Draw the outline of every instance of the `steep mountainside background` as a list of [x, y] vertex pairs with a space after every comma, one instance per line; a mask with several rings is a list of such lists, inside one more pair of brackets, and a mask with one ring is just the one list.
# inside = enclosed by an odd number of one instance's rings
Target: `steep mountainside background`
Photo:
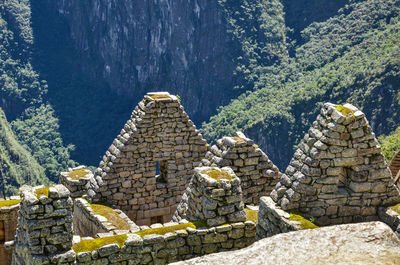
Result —
[[[241, 129], [258, 144], [283, 171], [292, 154], [293, 149], [317, 114], [322, 102], [329, 101], [337, 103], [350, 102], [364, 110], [377, 134], [388, 134], [400, 125], [399, 29], [400, 0], [264, 0], [246, 1], [220, 0], [216, 1], [192, 0], [186, 1], [158, 0], [147, 2], [92, 0], [40, 0], [5, 0], [0, 2], [0, 104], [20, 145], [42, 168], [40, 175], [53, 181], [57, 180], [58, 172], [76, 163], [96, 166], [104, 152], [130, 115], [133, 108], [147, 91], [166, 91], [180, 96], [187, 112], [197, 125], [201, 128], [210, 142]], [[22, 168], [27, 171], [31, 166], [25, 163]], [[18, 159], [9, 159], [10, 163], [18, 163]], [[7, 154], [2, 148], [0, 154]]]

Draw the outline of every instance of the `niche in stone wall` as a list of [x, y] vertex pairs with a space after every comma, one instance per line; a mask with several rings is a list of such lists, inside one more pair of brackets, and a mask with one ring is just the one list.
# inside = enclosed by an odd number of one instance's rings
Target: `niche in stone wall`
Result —
[[156, 161], [156, 176], [155, 176], [157, 184], [158, 183], [167, 183], [168, 164], [168, 161], [164, 160], [160, 160], [162, 161]]

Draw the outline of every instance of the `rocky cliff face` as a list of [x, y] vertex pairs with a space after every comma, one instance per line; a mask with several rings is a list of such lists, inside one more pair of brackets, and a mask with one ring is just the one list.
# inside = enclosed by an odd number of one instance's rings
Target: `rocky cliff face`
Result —
[[192, 119], [196, 121], [202, 121], [209, 117], [209, 113], [215, 113], [217, 106], [227, 103], [229, 99], [235, 96], [233, 89], [234, 79], [232, 75], [235, 67], [233, 60], [238, 51], [239, 47], [227, 33], [228, 25], [217, 1], [194, 0], [184, 1], [161, 0], [151, 1], [120, 1], [92, 0], [86, 1], [74, 0], [70, 1], [59, 0], [57, 6], [59, 13], [67, 18], [74, 44], [82, 59], [82, 69], [96, 79], [103, 79], [111, 89], [120, 95], [134, 99], [141, 98], [147, 91], [167, 91], [180, 96]]

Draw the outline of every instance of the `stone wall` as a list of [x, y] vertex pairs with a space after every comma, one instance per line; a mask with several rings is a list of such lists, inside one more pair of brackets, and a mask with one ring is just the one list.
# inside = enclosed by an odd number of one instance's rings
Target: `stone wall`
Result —
[[[99, 233], [107, 233], [116, 230], [116, 227], [106, 217], [94, 212], [89, 203], [85, 199], [77, 198], [74, 203], [73, 220], [74, 235], [95, 237]], [[130, 229], [124, 232], [135, 231], [139, 230], [138, 226], [133, 222], [120, 210], [114, 209], [115, 214], [116, 214], [127, 223], [130, 224]]]
[[246, 217], [242, 195], [242, 191], [239, 178], [235, 174], [231, 168], [227, 167], [222, 168], [210, 167], [197, 167], [189, 185], [173, 217], [174, 222], [184, 219], [191, 221], [201, 220], [206, 221], [209, 226], [215, 226], [227, 223], [245, 221]]
[[288, 167], [270, 196], [283, 210], [296, 210], [314, 217], [320, 225], [336, 224], [374, 220], [378, 220], [377, 209], [380, 206], [397, 204], [400, 200], [399, 191], [393, 183], [390, 171], [373, 132], [364, 114], [360, 110], [349, 104], [342, 106], [326, 103], [317, 118], [313, 125], [300, 143]]
[[295, 222], [290, 221], [290, 214], [284, 211], [269, 197], [261, 197], [260, 200], [259, 210], [258, 214], [257, 233], [257, 238], [259, 239], [272, 236], [277, 234], [284, 233], [291, 231], [295, 231], [302, 230]]
[[70, 191], [70, 195], [73, 199], [81, 197], [85, 195], [94, 181], [94, 177], [93, 173], [84, 166], [78, 166], [80, 167], [71, 168], [66, 172], [60, 172], [59, 183], [63, 185]]
[[379, 207], [378, 212], [378, 213], [380, 220], [384, 222], [391, 227], [391, 228], [400, 239], [400, 214], [394, 210], [390, 208], [384, 207]]
[[20, 190], [21, 199], [20, 208], [18, 212], [18, 225], [15, 242], [15, 251], [13, 255], [13, 264], [17, 265], [36, 264], [73, 264], [74, 254], [71, 250], [72, 244], [72, 200], [70, 197], [70, 192], [62, 185], [56, 185], [49, 188], [38, 187], [34, 188], [27, 186], [23, 186]]
[[248, 138], [242, 132], [237, 132], [237, 137], [224, 137], [218, 140], [216, 144], [212, 146], [210, 151], [207, 151], [206, 158], [202, 160], [202, 165], [207, 166], [212, 166], [223, 167], [228, 166], [232, 168], [235, 173], [240, 179], [243, 193], [244, 203], [249, 204], [258, 205], [260, 196], [268, 196], [279, 180], [282, 174], [280, 173], [278, 168], [269, 160], [267, 155], [256, 145], [255, 146], [254, 141]]
[[[208, 149], [208, 145], [186, 113], [175, 96], [160, 92], [161, 93], [148, 93], [135, 109], [127, 122], [104, 156], [95, 174], [96, 183], [89, 192], [93, 201], [104, 201], [122, 210], [136, 223], [140, 225], [161, 222], [166, 222], [170, 220], [193, 173], [193, 169], [198, 166]], [[160, 171], [157, 176], [157, 167]]]
[[1, 264], [7, 265], [11, 265], [12, 255], [12, 249], [6, 249], [5, 242], [14, 240], [17, 226], [17, 221], [19, 206], [19, 197], [14, 196], [7, 200], [0, 200], [0, 258]]
[[[154, 234], [145, 235], [142, 237], [137, 234], [126, 234], [127, 238], [122, 247], [115, 243], [108, 244], [99, 248], [94, 251], [84, 252], [78, 252], [76, 260], [80, 262], [91, 262], [96, 261], [100, 264], [123, 264], [123, 261], [129, 261], [129, 264], [164, 264], [187, 259], [207, 254], [243, 248], [252, 244], [255, 240], [256, 227], [252, 221], [247, 221], [209, 228], [203, 228], [197, 229], [189, 227], [164, 234], [166, 235]], [[164, 226], [170, 227], [179, 226], [177, 223], [169, 223]], [[162, 228], [163, 226], [158, 226], [158, 228]]]

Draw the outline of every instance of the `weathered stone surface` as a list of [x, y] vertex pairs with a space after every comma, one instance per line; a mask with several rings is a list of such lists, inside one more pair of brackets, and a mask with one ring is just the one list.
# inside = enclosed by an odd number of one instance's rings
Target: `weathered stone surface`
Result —
[[[261, 196], [269, 195], [272, 190], [282, 175], [274, 164], [269, 160], [267, 156], [258, 146], [254, 144], [254, 141], [248, 138], [241, 132], [236, 132], [236, 137], [224, 137], [217, 141], [217, 145], [212, 146], [210, 152], [207, 152], [206, 157], [202, 162], [202, 166], [214, 166], [219, 167], [230, 166], [241, 181], [242, 185], [244, 204], [250, 204], [257, 205]], [[290, 183], [290, 179], [286, 180]]]
[[263, 239], [244, 249], [229, 252], [213, 254], [189, 260], [179, 262], [174, 264], [250, 264], [350, 264], [396, 264], [400, 257], [400, 241], [387, 225], [380, 222], [342, 225], [310, 230], [306, 230], [286, 233]]
[[[400, 202], [400, 194], [398, 189], [393, 183], [390, 172], [374, 134], [364, 114], [355, 107], [349, 104], [342, 106], [326, 103], [316, 121], [297, 149], [286, 171], [287, 176], [282, 176], [279, 182], [271, 193], [271, 198], [284, 210], [295, 210], [312, 216], [322, 225], [368, 221], [378, 218], [377, 214], [377, 207], [385, 205], [392, 205]], [[355, 119], [354, 112], [359, 118]], [[305, 144], [309, 148], [304, 148]]]

